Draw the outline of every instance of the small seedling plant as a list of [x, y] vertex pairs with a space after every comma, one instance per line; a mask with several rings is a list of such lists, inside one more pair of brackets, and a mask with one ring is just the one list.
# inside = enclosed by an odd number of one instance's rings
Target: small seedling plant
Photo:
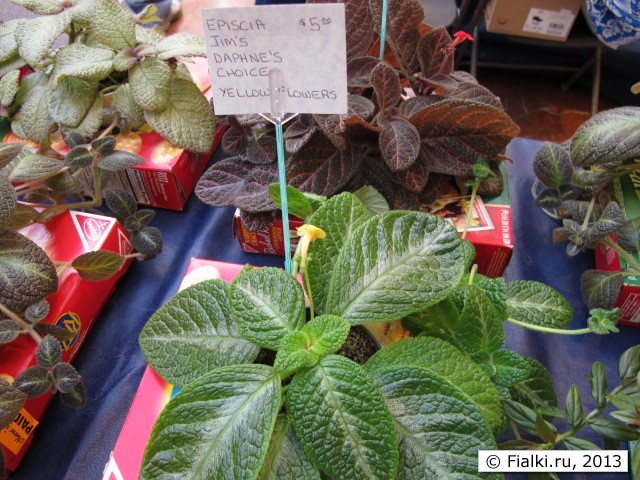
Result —
[[[353, 192], [365, 185], [371, 185], [381, 192], [391, 207], [397, 209], [417, 210], [435, 201], [437, 187], [455, 176], [462, 189], [473, 173], [473, 167], [482, 156], [495, 172], [505, 147], [520, 129], [505, 112], [499, 99], [467, 73], [454, 71], [454, 47], [469, 36], [459, 31], [453, 39], [444, 28], [431, 28], [423, 24], [424, 11], [418, 0], [391, 0], [387, 1], [386, 57], [378, 59], [380, 27], [382, 23], [382, 1], [345, 0], [348, 89], [348, 113], [344, 115], [301, 115], [285, 125], [284, 137], [288, 184], [306, 192], [329, 197], [343, 191]], [[207, 204], [219, 207], [233, 205], [240, 209], [243, 221], [250, 230], [260, 229], [279, 213], [268, 192], [268, 185], [278, 181], [275, 128], [258, 115], [216, 117], [229, 127], [222, 140], [222, 149], [231, 156], [215, 164], [205, 173], [196, 188], [197, 196]], [[502, 187], [502, 181], [481, 184], [480, 194], [497, 195]]]
[[[512, 282], [486, 278], [469, 269], [475, 256], [473, 247], [443, 218], [419, 212], [389, 210], [381, 196], [369, 188], [324, 199], [289, 188], [291, 208], [308, 222], [301, 228], [295, 265], [300, 279], [277, 268], [246, 268], [230, 283], [210, 279], [179, 292], [153, 315], [140, 333], [140, 344], [146, 359], [166, 380], [182, 389], [157, 418], [144, 454], [141, 473], [143, 479], [183, 478], [320, 479], [322, 474], [332, 479], [426, 479], [445, 475], [477, 478], [477, 450], [497, 448], [495, 437], [506, 429], [505, 403], [520, 388], [526, 388], [547, 371], [533, 361], [503, 347], [505, 320], [547, 332], [562, 332], [573, 316], [569, 304], [555, 290], [536, 282]], [[338, 353], [354, 325], [399, 320], [416, 335], [381, 349], [361, 365]], [[600, 318], [591, 323], [591, 331], [604, 334], [616, 328], [612, 321]], [[273, 362], [263, 361], [265, 350], [276, 353]], [[499, 473], [481, 478], [502, 478]]]
[[627, 266], [617, 273], [591, 269], [584, 272], [581, 281], [583, 300], [590, 309], [610, 310], [614, 306], [625, 276], [640, 276], [640, 265], [638, 258], [640, 243], [640, 218], [627, 219], [620, 205], [607, 189], [615, 179], [626, 176], [634, 177], [640, 168], [637, 160], [640, 156], [640, 107], [621, 107], [599, 113], [580, 126], [572, 138], [561, 144], [545, 142], [536, 153], [533, 166], [537, 178], [532, 190], [536, 203], [547, 215], [562, 222], [562, 226], [554, 230], [554, 240], [567, 242], [567, 254], [572, 257], [588, 249], [595, 249], [602, 244], [616, 251]]

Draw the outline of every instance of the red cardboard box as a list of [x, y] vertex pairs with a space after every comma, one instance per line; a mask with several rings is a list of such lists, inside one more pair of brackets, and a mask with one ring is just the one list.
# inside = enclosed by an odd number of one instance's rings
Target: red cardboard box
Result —
[[[168, 383], [157, 374], [151, 367], [147, 366], [118, 439], [103, 472], [103, 480], [138, 480], [145, 447], [156, 419], [164, 407], [179, 390]], [[179, 290], [203, 280], [217, 278], [230, 282], [243, 269], [243, 265], [199, 259], [192, 259], [182, 282]]]
[[[640, 276], [625, 275], [615, 306], [620, 308], [620, 317], [618, 323], [623, 325], [640, 327]], [[623, 176], [613, 181], [608, 188], [609, 192], [619, 204], [624, 212], [627, 220], [631, 220], [640, 216], [640, 186], [639, 179], [635, 176]], [[624, 258], [620, 258], [617, 252], [604, 244], [600, 244], [595, 251], [595, 257], [596, 269], [606, 271], [616, 272], [627, 269], [627, 262]], [[640, 261], [640, 252], [631, 250], [630, 254], [636, 261]]]
[[[80, 212], [69, 211], [57, 216], [45, 224], [34, 224], [20, 231], [44, 249], [53, 261], [67, 262], [84, 253], [97, 250], [109, 250], [125, 255], [131, 253], [133, 249], [126, 232], [114, 218]], [[47, 297], [51, 310], [43, 322], [65, 327], [76, 334], [73, 338], [63, 343], [62, 361], [70, 362], [75, 356], [103, 306], [113, 291], [118, 280], [125, 272], [132, 260], [128, 260], [117, 274], [105, 281], [93, 282], [82, 280], [74, 269], [68, 267], [59, 278], [59, 287], [57, 292]], [[6, 468], [10, 471], [15, 470], [32, 439], [39, 421], [53, 396], [49, 392], [42, 396], [28, 399], [14, 423], [0, 432], [0, 444], [6, 457]], [[27, 367], [35, 364], [36, 343], [29, 335], [21, 335], [10, 344], [0, 345], [0, 373], [14, 378]]]
[[[510, 258], [513, 248], [512, 220], [506, 183], [502, 194], [484, 201], [477, 196], [473, 211], [473, 219], [466, 238], [475, 246], [476, 252], [475, 262], [478, 266], [478, 273], [493, 278], [499, 277], [503, 272]], [[281, 220], [275, 220], [266, 228], [253, 232], [248, 230], [240, 218], [239, 211], [236, 211], [233, 221], [233, 233], [244, 252], [277, 255], [284, 255], [283, 238], [283, 226]], [[461, 197], [455, 187], [447, 185], [443, 189], [437, 201], [422, 210], [438, 215], [450, 221], [461, 233], [465, 228], [469, 197]], [[303, 224], [299, 218], [290, 216], [289, 220], [292, 254], [297, 246], [296, 229]]]

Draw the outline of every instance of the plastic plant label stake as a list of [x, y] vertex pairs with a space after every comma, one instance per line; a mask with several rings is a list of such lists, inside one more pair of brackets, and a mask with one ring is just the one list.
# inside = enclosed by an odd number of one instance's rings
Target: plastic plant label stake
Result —
[[285, 269], [288, 273], [292, 273], [293, 267], [291, 257], [290, 232], [289, 223], [286, 172], [284, 158], [284, 146], [282, 125], [287, 121], [296, 116], [296, 114], [285, 114], [285, 88], [281, 70], [274, 68], [269, 70], [269, 86], [271, 93], [270, 100], [271, 114], [261, 113], [263, 117], [275, 124], [278, 167], [282, 217], [284, 250], [285, 258]]
[[201, 11], [210, 73], [212, 81], [213, 104], [217, 115], [271, 112], [270, 91], [267, 84], [270, 69], [278, 68], [286, 81], [282, 94], [287, 103], [287, 110], [291, 112], [319, 114], [347, 114], [346, 40], [344, 4], [310, 4], [276, 5], [254, 7], [206, 9]]
[[382, 12], [380, 30], [380, 41], [379, 56], [379, 60], [383, 60], [384, 58], [386, 38], [387, 14], [388, 10], [388, 4], [387, 0], [383, 0], [382, 7]]

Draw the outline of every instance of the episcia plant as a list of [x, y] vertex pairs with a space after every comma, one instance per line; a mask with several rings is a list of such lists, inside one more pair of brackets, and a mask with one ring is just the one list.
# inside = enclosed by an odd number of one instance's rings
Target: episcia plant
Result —
[[640, 276], [640, 263], [638, 259], [640, 243], [640, 218], [628, 218], [616, 199], [621, 197], [608, 188], [628, 179], [636, 189], [640, 154], [640, 107], [621, 107], [599, 113], [581, 125], [572, 137], [562, 144], [545, 142], [535, 155], [533, 166], [537, 178], [532, 190], [536, 202], [549, 216], [562, 222], [562, 226], [554, 230], [554, 240], [567, 242], [567, 255], [573, 256], [588, 249], [595, 249], [602, 244], [618, 253], [624, 268], [618, 272], [586, 270], [581, 277], [582, 296], [589, 309], [611, 309], [616, 301], [625, 276]]
[[[452, 477], [478, 478], [477, 450], [497, 448], [495, 438], [504, 431], [506, 420], [502, 402], [547, 374], [542, 366], [504, 347], [503, 322], [516, 320], [524, 326], [559, 333], [572, 317], [570, 305], [555, 290], [536, 282], [506, 282], [468, 272], [475, 255], [473, 247], [446, 220], [430, 214], [407, 211], [385, 211], [384, 202], [371, 188], [323, 199], [291, 189], [293, 210], [307, 211], [307, 224], [301, 227], [296, 258], [301, 279], [276, 268], [245, 268], [230, 284], [219, 280], [206, 280], [177, 293], [151, 317], [140, 334], [140, 345], [147, 361], [166, 380], [182, 389], [159, 414], [144, 453], [141, 474], [142, 479], [189, 478], [284, 479], [320, 479], [322, 474], [333, 479], [416, 479]], [[372, 322], [388, 322], [399, 319], [417, 335], [381, 349], [360, 365], [341, 352], [353, 327]], [[615, 322], [601, 318], [591, 324], [594, 333], [609, 333]], [[501, 474], [483, 474], [481, 478], [501, 478]]]
[[[381, 192], [393, 209], [417, 210], [435, 200], [436, 188], [454, 176], [463, 188], [480, 156], [495, 170], [509, 141], [518, 134], [519, 128], [505, 112], [499, 99], [467, 73], [454, 71], [454, 47], [466, 37], [460, 31], [453, 40], [444, 28], [432, 28], [422, 24], [425, 15], [418, 0], [389, 0], [386, 33], [387, 55], [383, 61], [378, 59], [382, 1], [346, 0], [347, 69], [349, 94], [347, 115], [301, 115], [284, 126], [287, 183], [306, 192], [328, 196], [344, 191], [355, 191], [364, 185], [371, 185]], [[279, 214], [267, 191], [268, 185], [278, 181], [275, 128], [258, 115], [216, 117], [218, 121], [229, 126], [222, 140], [222, 149], [231, 156], [215, 164], [204, 174], [196, 188], [196, 193], [201, 200], [213, 206], [233, 205], [240, 209], [242, 218], [248, 229], [257, 230]], [[497, 195], [501, 181], [481, 185], [480, 194]]]

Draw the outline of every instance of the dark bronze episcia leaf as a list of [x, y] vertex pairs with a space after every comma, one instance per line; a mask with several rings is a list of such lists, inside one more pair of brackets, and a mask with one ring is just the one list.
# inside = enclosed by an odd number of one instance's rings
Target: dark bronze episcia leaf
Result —
[[622, 228], [618, 229], [616, 233], [616, 242], [624, 249], [633, 254], [640, 254], [640, 218], [635, 218], [625, 222]]
[[538, 179], [548, 188], [558, 188], [562, 185], [571, 182], [573, 174], [573, 168], [570, 157], [569, 151], [561, 145], [553, 142], [544, 142], [541, 147], [537, 151], [533, 161], [533, 166], [534, 172]]
[[51, 385], [48, 376], [48, 369], [40, 365], [36, 365], [27, 368], [20, 373], [15, 379], [12, 385], [29, 397], [37, 397], [47, 392]]
[[126, 151], [115, 150], [111, 153], [100, 158], [98, 162], [99, 169], [110, 171], [114, 171], [126, 169], [144, 163], [144, 159], [139, 155]]
[[84, 407], [86, 403], [86, 393], [84, 384], [81, 380], [73, 386], [69, 392], [60, 392], [59, 397], [63, 404], [70, 408], [80, 409]]
[[407, 120], [401, 117], [397, 117], [389, 120], [380, 119], [379, 123], [382, 129], [379, 139], [380, 148], [383, 158], [391, 170], [394, 172], [405, 170], [411, 167], [418, 157], [420, 150], [420, 137], [416, 128]]
[[421, 138], [422, 147], [427, 156], [432, 171], [454, 175], [469, 175], [478, 157], [492, 159], [502, 152], [511, 139], [519, 133], [519, 128], [504, 111], [484, 104], [454, 99], [447, 99], [432, 105], [413, 115], [409, 120], [417, 129]]
[[348, 147], [343, 150], [339, 150], [322, 135], [316, 135], [301, 150], [290, 159], [287, 168], [288, 183], [302, 191], [328, 196], [335, 194], [354, 176], [362, 160], [362, 153], [358, 148]]
[[247, 144], [247, 132], [245, 132], [244, 128], [234, 128], [232, 127], [227, 129], [222, 138], [221, 146], [225, 153], [232, 155], [237, 155], [242, 153], [245, 151]]
[[8, 224], [14, 213], [16, 206], [16, 202], [17, 196], [14, 188], [10, 181], [5, 176], [0, 176], [0, 229], [4, 228], [4, 226]]
[[43, 322], [39, 322], [33, 325], [34, 330], [42, 336], [50, 335], [59, 341], [62, 342], [68, 341], [74, 338], [77, 334], [77, 332], [70, 331], [63, 327], [60, 327], [56, 325]]
[[85, 188], [82, 182], [71, 174], [69, 171], [64, 171], [44, 181], [44, 184], [48, 187], [57, 192], [67, 195], [79, 195], [84, 192]]
[[47, 335], [39, 344], [36, 351], [36, 359], [39, 365], [48, 369], [53, 368], [57, 363], [61, 361], [62, 355], [62, 346], [53, 336]]
[[358, 116], [353, 116], [345, 121], [345, 128], [344, 137], [350, 144], [356, 147], [361, 147], [378, 148], [379, 142], [379, 136], [382, 130], [380, 127], [371, 125], [370, 123]]
[[299, 115], [296, 120], [292, 121], [284, 133], [285, 148], [288, 153], [295, 154], [311, 139], [317, 130], [317, 126], [312, 115], [303, 114], [305, 115]]
[[[403, 187], [411, 192], [418, 194], [424, 191], [430, 177], [430, 173], [424, 152], [420, 149], [417, 159], [407, 168], [401, 171], [393, 172], [391, 174], [391, 178], [399, 187]], [[426, 204], [431, 203], [426, 201], [424, 203]]]
[[370, 82], [373, 86], [379, 108], [381, 113], [393, 107], [397, 106], [400, 100], [402, 91], [399, 75], [395, 69], [385, 62], [379, 62], [373, 69], [371, 73]]
[[30, 305], [25, 309], [24, 314], [25, 319], [31, 322], [39, 322], [45, 318], [48, 314], [50, 310], [50, 306], [47, 300], [44, 299], [31, 305]]
[[70, 364], [66, 362], [59, 362], [52, 368], [52, 375], [55, 386], [60, 393], [69, 393], [75, 385], [82, 381], [81, 377], [74, 367]]
[[18, 156], [18, 155], [22, 150], [25, 144], [23, 143], [0, 143], [0, 169], [4, 168], [7, 165]]
[[57, 290], [58, 285], [55, 267], [45, 252], [33, 242], [21, 234], [9, 230], [5, 230], [0, 233], [0, 297], [7, 308], [18, 311], [25, 307], [38, 301]]
[[448, 93], [449, 98], [472, 101], [485, 104], [499, 109], [503, 109], [503, 106], [499, 98], [488, 89], [480, 84], [471, 82], [463, 82], [458, 84], [456, 89]]
[[253, 232], [267, 228], [274, 218], [275, 211], [269, 211], [253, 213], [243, 210], [239, 210], [240, 214], [240, 217], [244, 227], [246, 227], [249, 231]]
[[3, 429], [13, 421], [22, 407], [27, 396], [22, 392], [3, 380], [0, 380], [0, 429]]
[[270, 135], [263, 135], [257, 139], [250, 142], [246, 150], [246, 154], [243, 158], [249, 162], [258, 165], [266, 165], [274, 163], [277, 159], [277, 152], [276, 141], [274, 137]]
[[422, 36], [419, 41], [417, 47], [417, 56], [422, 74], [425, 79], [429, 79], [438, 75], [449, 75], [453, 72], [455, 51], [451, 48], [452, 38], [444, 27], [438, 27]]
[[622, 286], [624, 277], [618, 272], [610, 272], [594, 270], [585, 270], [581, 277], [581, 285], [582, 297], [589, 310], [596, 308], [608, 309], [613, 308], [617, 299]]
[[582, 124], [574, 134], [571, 141], [571, 157], [574, 165], [586, 167], [611, 163], [620, 164], [625, 161], [640, 156], [640, 107], [627, 106], [613, 109], [598, 113]]
[[20, 182], [44, 179], [55, 174], [64, 168], [64, 164], [60, 160], [33, 153], [23, 153], [17, 159], [17, 164], [8, 177], [11, 182]]
[[137, 231], [132, 234], [132, 244], [135, 250], [142, 254], [147, 258], [154, 258], [162, 249], [162, 235], [159, 229], [155, 227], [146, 226]]
[[[424, 19], [424, 11], [421, 4], [416, 0], [389, 0], [387, 6], [387, 42], [397, 59], [404, 67], [408, 71], [413, 71], [417, 65], [416, 52], [419, 35], [419, 27]], [[372, 0], [369, 2], [375, 30], [380, 33], [382, 18], [382, 0]]]
[[128, 192], [121, 189], [111, 188], [104, 191], [104, 198], [105, 202], [109, 208], [116, 216], [119, 220], [123, 221], [127, 218], [135, 213], [137, 209], [137, 204], [135, 198]]
[[370, 56], [355, 57], [347, 62], [347, 83], [349, 88], [366, 88], [371, 87], [371, 74], [373, 70], [380, 62], [378, 58]]
[[22, 327], [12, 320], [8, 319], [2, 319], [0, 322], [0, 344], [7, 344], [13, 341], [18, 335], [22, 333]]
[[276, 208], [268, 194], [267, 188], [269, 184], [278, 182], [277, 165], [255, 165], [244, 160], [240, 157], [231, 157], [215, 164], [206, 171], [196, 185], [195, 194], [206, 204], [219, 207], [227, 206], [233, 204], [240, 209], [255, 213], [263, 211], [270, 211]]
[[92, 150], [97, 153], [101, 156], [105, 156], [109, 155], [114, 152], [117, 141], [114, 136], [109, 135], [92, 141], [90, 144]]

